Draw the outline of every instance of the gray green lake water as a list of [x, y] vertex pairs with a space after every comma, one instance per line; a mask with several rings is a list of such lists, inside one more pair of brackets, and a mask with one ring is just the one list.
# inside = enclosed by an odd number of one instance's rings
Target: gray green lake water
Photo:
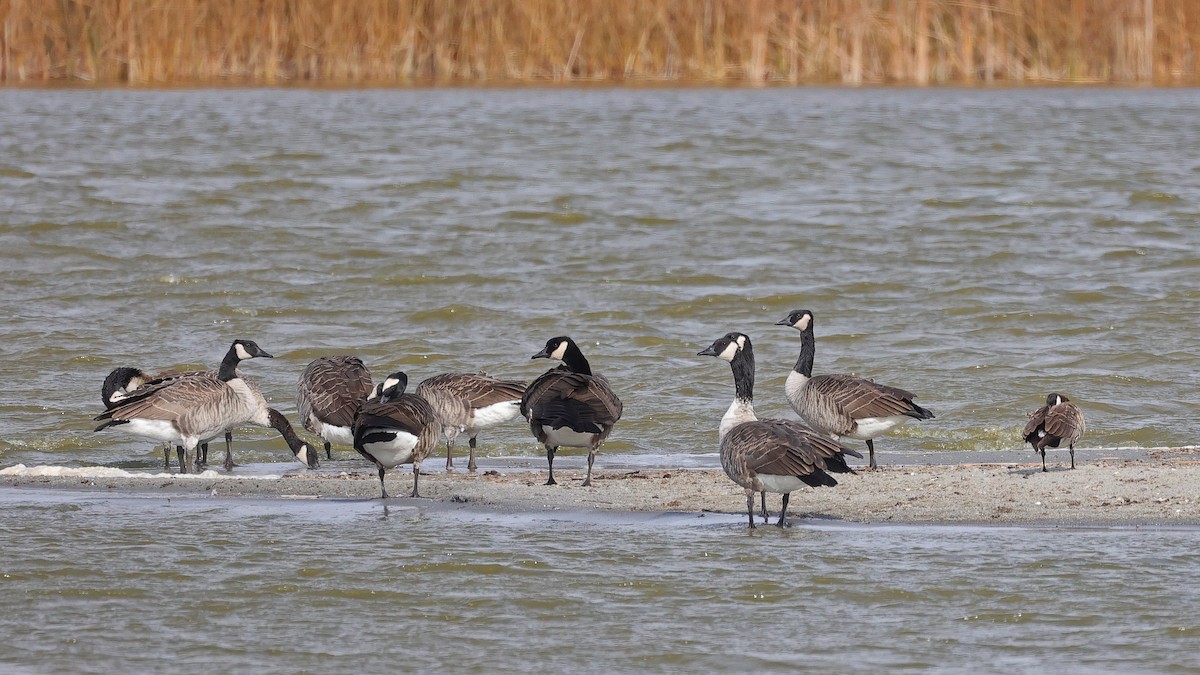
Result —
[[[800, 347], [796, 332], [772, 325], [794, 307], [815, 311], [818, 372], [853, 372], [913, 391], [937, 416], [877, 442], [883, 464], [937, 451], [1008, 451], [1028, 461], [1017, 433], [1050, 390], [1069, 394], [1086, 411], [1089, 447], [1193, 446], [1200, 435], [1200, 91], [1077, 89], [958, 90], [610, 89], [316, 90], [0, 90], [0, 468], [20, 463], [153, 469], [160, 459], [151, 443], [92, 428], [104, 375], [115, 366], [214, 366], [233, 338], [251, 338], [277, 356], [242, 368], [294, 420], [294, 383], [306, 363], [321, 354], [356, 353], [379, 373], [405, 368], [413, 379], [463, 369], [531, 379], [546, 363], [529, 359], [552, 335], [571, 334], [625, 401], [625, 415], [605, 450], [625, 456], [690, 456], [714, 452], [716, 425], [732, 393], [728, 370], [694, 353], [731, 329], [755, 339], [760, 413], [789, 416], [782, 385]], [[1186, 671], [1199, 669], [1196, 530], [856, 526], [822, 521], [748, 537], [737, 520], [679, 515], [487, 514], [361, 502], [284, 502], [36, 492], [2, 489], [0, 633], [9, 636], [0, 666], [27, 672], [343, 671], [422, 670], [740, 671], [805, 667], [817, 670]], [[489, 457], [541, 455], [541, 450], [518, 423], [480, 438]], [[286, 462], [282, 441], [250, 430], [235, 439], [239, 462]]]

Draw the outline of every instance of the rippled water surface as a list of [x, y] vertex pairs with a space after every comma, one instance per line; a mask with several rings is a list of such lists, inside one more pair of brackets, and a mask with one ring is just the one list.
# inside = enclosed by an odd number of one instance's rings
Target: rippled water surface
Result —
[[[154, 466], [155, 448], [115, 432], [91, 433], [103, 376], [115, 366], [215, 366], [233, 338], [251, 338], [278, 357], [242, 367], [294, 419], [294, 380], [320, 354], [357, 353], [378, 373], [404, 368], [414, 380], [443, 371], [477, 370], [530, 379], [547, 364], [529, 359], [553, 335], [572, 334], [625, 401], [625, 415], [606, 448], [629, 456], [713, 453], [716, 424], [733, 391], [727, 366], [694, 353], [731, 329], [756, 341], [759, 412], [790, 416], [781, 387], [799, 348], [798, 334], [772, 324], [798, 306], [816, 313], [817, 372], [853, 372], [911, 390], [938, 416], [878, 441], [881, 462], [929, 451], [1017, 450], [1025, 412], [1056, 390], [1080, 402], [1088, 419], [1087, 447], [1193, 445], [1200, 434], [1200, 151], [1200, 91], [1190, 90], [337, 90], [0, 91], [0, 464]], [[523, 669], [533, 663], [564, 667], [589, 653], [591, 669], [749, 669], [799, 663], [827, 669], [994, 664], [997, 669], [1055, 666], [1163, 668], [1196, 638], [1195, 597], [1156, 571], [1195, 577], [1194, 532], [813, 528], [757, 538], [730, 527], [476, 519], [400, 511], [383, 518], [376, 503], [321, 507], [10, 497], [3, 542], [10, 551], [0, 625], [29, 627], [33, 638], [4, 662], [79, 671], [97, 651], [96, 671], [253, 664], [256, 671], [322, 670], [336, 656], [363, 668]], [[538, 455], [540, 450], [518, 423], [481, 438], [485, 455]], [[236, 443], [241, 461], [286, 460], [279, 439], [248, 430]]]
[[650, 514], [621, 516], [523, 515], [385, 506], [378, 502], [278, 502], [145, 498], [9, 490], [0, 495], [7, 507], [0, 534], [21, 545], [5, 549], [0, 629], [12, 637], [0, 663], [45, 672], [207, 672], [224, 669], [269, 673], [425, 671], [744, 672], [771, 670], [871, 671], [914, 667], [955, 672], [1140, 672], [1200, 668], [1199, 590], [1188, 580], [1200, 573], [1196, 530], [1140, 529], [1081, 530], [817, 525], [749, 534], [738, 515]]

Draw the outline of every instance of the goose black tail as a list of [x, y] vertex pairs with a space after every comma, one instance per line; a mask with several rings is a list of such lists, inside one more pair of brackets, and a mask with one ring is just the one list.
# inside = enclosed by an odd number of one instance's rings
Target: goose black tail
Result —
[[910, 401], [909, 402], [913, 409], [904, 414], [919, 420], [933, 419], [935, 416], [933, 412]]
[[840, 453], [825, 459], [825, 470], [836, 473], [844, 473], [857, 474], [847, 463], [844, 454]]
[[127, 424], [129, 420], [118, 420], [108, 419], [103, 423], [94, 429], [95, 432], [98, 432], [108, 427], [113, 426], [117, 426], [123, 424]]
[[838, 484], [835, 479], [823, 470], [817, 469], [812, 474], [797, 476], [803, 483], [812, 487], [832, 487]]

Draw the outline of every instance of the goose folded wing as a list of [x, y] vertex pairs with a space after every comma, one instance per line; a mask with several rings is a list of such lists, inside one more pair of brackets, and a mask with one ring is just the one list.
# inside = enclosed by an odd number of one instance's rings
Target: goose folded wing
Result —
[[532, 409], [532, 422], [539, 425], [545, 425], [555, 429], [568, 427], [575, 431], [583, 433], [603, 433], [602, 421], [597, 416], [595, 407], [584, 401], [568, 398], [555, 398], [541, 402]]
[[220, 399], [225, 389], [225, 384], [215, 378], [202, 375], [193, 377], [182, 378], [153, 388], [144, 394], [104, 413], [93, 419], [98, 421], [104, 419], [122, 420], [139, 419], [166, 420], [179, 419], [198, 406]]
[[759, 474], [802, 477], [821, 471], [822, 463], [811, 447], [784, 425], [763, 421], [740, 424], [728, 433], [724, 442], [741, 448], [748, 468]]
[[187, 371], [181, 372], [167, 371], [157, 374], [154, 378], [143, 383], [135, 389], [118, 396], [114, 395], [113, 401], [118, 404], [116, 407], [127, 405], [133, 402], [149, 398], [166, 388], [175, 385], [183, 380], [200, 377], [208, 377], [215, 378], [216, 371]]
[[358, 397], [357, 392], [351, 392], [346, 382], [339, 382], [327, 387], [310, 389], [307, 394], [306, 406], [302, 406], [307, 409], [299, 411], [303, 420], [307, 423], [311, 415], [315, 415], [325, 422], [334, 426], [350, 426], [353, 422], [355, 414], [360, 404], [366, 398], [367, 392]]
[[405, 396], [400, 400], [381, 404], [373, 403], [362, 406], [354, 419], [355, 434], [361, 428], [385, 428], [400, 429], [418, 434], [422, 429], [435, 421], [434, 411], [425, 400], [415, 396]]
[[623, 404], [610, 387], [606, 378], [600, 374], [591, 376], [584, 376], [585, 382], [576, 387], [570, 397], [587, 402], [592, 409], [598, 421], [603, 424], [612, 424], [619, 420], [623, 411]]
[[1077, 439], [1081, 436], [1084, 429], [1084, 422], [1082, 414], [1078, 407], [1069, 403], [1062, 403], [1049, 409], [1045, 416], [1045, 429], [1047, 434], [1065, 439]]
[[842, 409], [853, 418], [857, 419], [903, 415], [912, 410], [912, 400], [914, 395], [904, 390], [875, 383], [867, 379], [846, 375], [831, 375], [814, 378], [810, 384], [817, 392], [831, 397], [838, 401]]
[[845, 455], [862, 458], [862, 454], [856, 450], [843, 446], [839, 443], [797, 422], [790, 420], [763, 420], [772, 424], [784, 425], [789, 433], [797, 435], [821, 458], [830, 458]]
[[1022, 432], [1022, 437], [1031, 442], [1036, 439], [1037, 431], [1042, 430], [1045, 422], [1048, 410], [1048, 406], [1043, 406], [1027, 414], [1029, 418]]
[[481, 374], [464, 377], [461, 381], [461, 386], [455, 391], [469, 407], [480, 408], [509, 401], [516, 401], [521, 399], [525, 392], [526, 386], [524, 382], [504, 380]]

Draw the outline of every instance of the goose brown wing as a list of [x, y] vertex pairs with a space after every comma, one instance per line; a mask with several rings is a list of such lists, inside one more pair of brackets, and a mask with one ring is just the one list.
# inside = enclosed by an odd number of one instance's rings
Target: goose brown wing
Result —
[[1022, 436], [1027, 442], [1034, 443], [1037, 439], [1037, 432], [1043, 428], [1049, 408], [1048, 406], [1042, 406], [1028, 414], [1028, 421], [1022, 432]]
[[154, 386], [137, 390], [138, 397], [105, 412], [93, 419], [98, 421], [103, 419], [124, 420], [137, 419], [178, 420], [200, 405], [219, 400], [226, 390], [225, 383], [207, 374], [189, 377], [183, 377], [161, 383]]
[[619, 420], [623, 411], [623, 404], [612, 389], [606, 377], [596, 374], [589, 378], [587, 389], [590, 400], [594, 402], [592, 407], [596, 412], [598, 420], [605, 424], [612, 424]]
[[520, 405], [520, 413], [527, 419], [531, 419], [532, 412], [549, 399], [559, 396], [559, 381], [561, 376], [571, 374], [572, 371], [564, 366], [560, 365], [545, 372], [528, 385], [522, 397]]
[[373, 428], [382, 428], [402, 430], [414, 434], [420, 434], [425, 428], [434, 423], [435, 415], [428, 402], [417, 396], [405, 394], [397, 400], [386, 403], [369, 403], [362, 405], [354, 419], [354, 429], [356, 441], [362, 430]]
[[805, 476], [821, 471], [823, 463], [817, 451], [783, 424], [764, 420], [740, 424], [727, 434], [723, 443], [735, 448], [746, 469], [758, 474], [797, 476]]
[[320, 358], [308, 365], [297, 384], [297, 401], [299, 415], [306, 429], [314, 432], [311, 420], [314, 415], [323, 421], [335, 426], [349, 426], [353, 424], [355, 412], [370, 393], [373, 386], [370, 373], [359, 358], [348, 356]]
[[541, 376], [530, 385], [522, 402], [522, 413], [531, 420], [540, 418], [560, 419], [565, 416], [577, 419], [583, 423], [594, 423], [600, 426], [611, 426], [619, 419], [623, 411], [623, 405], [609, 385], [607, 379], [600, 375], [588, 375], [556, 368]]
[[1055, 436], [1073, 444], [1082, 436], [1085, 426], [1082, 412], [1074, 403], [1064, 402], [1049, 408], [1045, 416], [1045, 430], [1048, 435]]
[[447, 392], [470, 408], [480, 408], [495, 404], [521, 400], [527, 387], [523, 381], [504, 380], [481, 373], [448, 373], [427, 378], [419, 385], [419, 389], [432, 389]]
[[484, 374], [466, 374], [460, 381], [460, 386], [455, 390], [470, 408], [480, 408], [510, 401], [518, 401], [523, 397], [526, 387], [525, 382], [512, 380], [504, 380]]
[[875, 383], [866, 379], [844, 374], [816, 376], [807, 385], [820, 394], [834, 400], [845, 413], [855, 419], [904, 415], [914, 410], [912, 401], [914, 395], [904, 390]]

